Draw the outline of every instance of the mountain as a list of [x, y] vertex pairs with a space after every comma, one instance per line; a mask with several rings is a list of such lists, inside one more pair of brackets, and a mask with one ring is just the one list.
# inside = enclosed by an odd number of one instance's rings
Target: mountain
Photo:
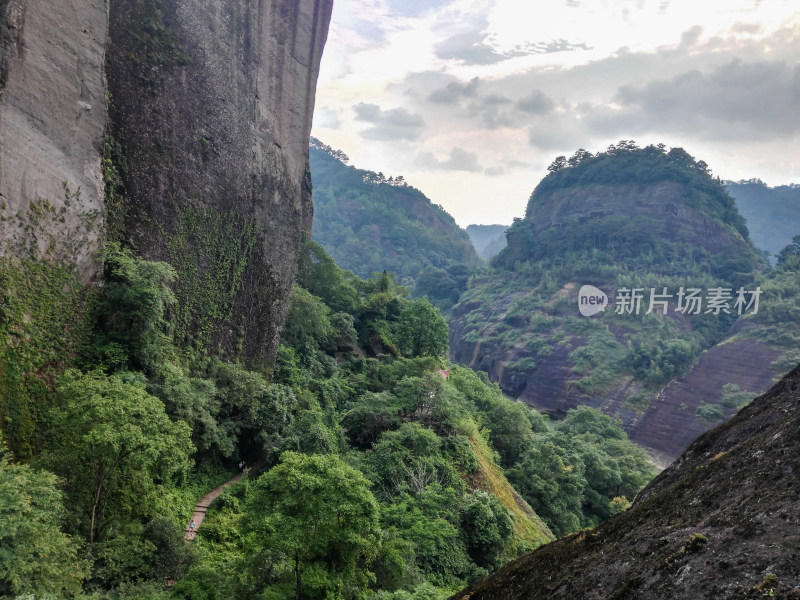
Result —
[[608, 599], [719, 598], [799, 597], [800, 591], [800, 562], [797, 555], [800, 526], [797, 505], [800, 494], [800, 439], [797, 434], [800, 429], [800, 368], [796, 368], [765, 394], [741, 410], [733, 419], [702, 435], [676, 461], [641, 492], [631, 508], [590, 531], [576, 533], [521, 558], [452, 597], [456, 600], [526, 600], [562, 598]]
[[800, 185], [789, 185], [770, 187], [758, 179], [737, 181], [725, 181], [725, 189], [735, 199], [739, 211], [746, 220], [752, 240], [757, 247], [770, 253], [774, 259], [783, 248], [791, 243], [793, 236], [800, 234]]
[[506, 245], [505, 232], [509, 226], [503, 225], [486, 225], [472, 224], [467, 226], [466, 231], [478, 253], [481, 257], [488, 260], [500, 252]]
[[[385, 270], [394, 274], [401, 283], [410, 287], [427, 270], [427, 278], [440, 287], [439, 293], [432, 294], [431, 301], [447, 298], [453, 291], [453, 284], [439, 285], [438, 280], [455, 277], [467, 281], [463, 274], [481, 264], [469, 237], [441, 207], [433, 204], [423, 193], [407, 184], [402, 177], [395, 178], [349, 166], [347, 156], [312, 138], [310, 149], [310, 163], [313, 185], [314, 214], [312, 238], [324, 247], [341, 267], [363, 277]], [[450, 305], [457, 300], [458, 289]]]
[[[506, 392], [558, 418], [579, 405], [589, 405], [620, 418], [628, 434], [664, 465], [679, 454], [693, 438], [731, 414], [793, 366], [800, 333], [791, 304], [800, 292], [789, 271], [782, 268], [768, 271], [764, 259], [751, 242], [745, 222], [719, 180], [712, 177], [707, 166], [679, 148], [643, 147], [624, 141], [595, 156], [581, 149], [572, 158], [558, 157], [530, 197], [525, 218], [516, 220], [507, 233], [508, 245], [492, 262], [493, 270], [476, 277], [453, 310], [451, 321], [451, 359], [487, 372]], [[591, 316], [580, 315], [578, 295], [584, 285], [590, 285], [608, 299], [608, 308]], [[694, 288], [702, 306], [687, 304], [684, 296]], [[761, 289], [759, 311], [755, 310], [756, 289]], [[714, 309], [714, 293], [726, 296]]]

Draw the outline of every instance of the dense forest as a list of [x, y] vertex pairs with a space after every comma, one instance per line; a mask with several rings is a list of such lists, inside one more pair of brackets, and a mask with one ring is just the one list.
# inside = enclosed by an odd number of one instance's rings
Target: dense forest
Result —
[[[174, 340], [174, 269], [166, 263], [142, 260], [114, 243], [104, 248], [105, 284], [89, 301], [86, 323], [48, 322], [42, 317], [63, 315], [67, 306], [10, 285], [3, 306], [3, 441], [0, 467], [0, 596], [91, 598], [355, 598], [400, 600], [442, 598], [556, 535], [593, 525], [624, 508], [654, 473], [643, 453], [628, 442], [618, 423], [592, 409], [581, 409], [556, 425], [524, 405], [508, 399], [481, 374], [447, 363], [447, 323], [426, 299], [414, 299], [386, 273], [365, 280], [339, 268], [320, 246], [308, 240], [303, 248], [274, 373], [253, 371], [202, 350], [177, 347]], [[212, 506], [194, 542], [183, 540], [194, 503], [206, 492], [234, 475], [240, 460], [254, 466], [248, 477], [227, 489]], [[69, 354], [49, 355], [55, 332], [67, 327], [77, 340]], [[34, 269], [22, 274], [4, 262], [4, 277], [36, 277]], [[34, 344], [14, 344], [24, 336]]]
[[[507, 233], [508, 247], [492, 260], [493, 270], [475, 276], [454, 311], [452, 344], [455, 358], [487, 371], [512, 395], [528, 394], [534, 402], [537, 387], [550, 383], [549, 396], [569, 395], [568, 405], [589, 403], [619, 415], [628, 426], [640, 421], [652, 401], [668, 383], [689, 372], [707, 350], [723, 341], [758, 340], [767, 346], [774, 377], [784, 373], [797, 361], [798, 321], [792, 304], [800, 295], [800, 289], [790, 247], [772, 269], [749, 239], [747, 225], [720, 181], [712, 176], [707, 166], [679, 148], [668, 149], [663, 145], [640, 148], [628, 140], [595, 155], [579, 149], [571, 158], [558, 157], [530, 197], [526, 219], [517, 219]], [[761, 290], [759, 311], [720, 310], [676, 311], [674, 294], [680, 289], [728, 289], [735, 300], [736, 289]], [[693, 412], [688, 421], [712, 423], [732, 413], [762, 389], [743, 388], [735, 381], [720, 381], [717, 397], [692, 408], [684, 404], [679, 410]], [[672, 305], [669, 316], [649, 306], [645, 295], [641, 310], [615, 311], [615, 289], [652, 290], [663, 293], [672, 291]], [[589, 320], [577, 314], [577, 293], [582, 284], [592, 284], [609, 294], [611, 307]], [[702, 224], [702, 234], [693, 225]]]
[[314, 208], [313, 239], [325, 248], [339, 265], [361, 277], [368, 277], [377, 272], [387, 271], [417, 297], [425, 296], [437, 307], [446, 310], [457, 302], [470, 274], [482, 264], [468, 236], [440, 206], [434, 204], [421, 192], [407, 184], [402, 176], [395, 177], [356, 168], [348, 165], [349, 159], [345, 154], [312, 138], [310, 148], [310, 166], [312, 175]]

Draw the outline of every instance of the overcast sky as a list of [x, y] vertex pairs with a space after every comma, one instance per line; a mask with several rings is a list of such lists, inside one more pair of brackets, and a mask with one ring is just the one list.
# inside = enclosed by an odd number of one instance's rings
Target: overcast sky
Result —
[[682, 147], [724, 179], [760, 178], [771, 185], [800, 183], [800, 4], [795, 0], [591, 0], [336, 0], [318, 85], [313, 135], [350, 156], [350, 164], [405, 179], [454, 216], [458, 223], [508, 223], [522, 215], [529, 195], [555, 157], [582, 148], [595, 152], [623, 139]]

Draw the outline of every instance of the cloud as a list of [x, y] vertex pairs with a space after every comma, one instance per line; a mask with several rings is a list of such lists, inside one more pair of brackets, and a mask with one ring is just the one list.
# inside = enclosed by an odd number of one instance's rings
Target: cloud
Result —
[[394, 15], [406, 17], [420, 17], [431, 11], [447, 6], [452, 0], [389, 0], [387, 3], [390, 15]]
[[433, 91], [426, 99], [431, 102], [445, 104], [453, 104], [463, 97], [469, 98], [475, 96], [480, 81], [478, 77], [474, 77], [469, 82], [463, 83], [459, 81], [454, 81], [449, 83], [443, 88]]
[[467, 151], [459, 147], [453, 147], [450, 152], [449, 159], [444, 161], [438, 160], [432, 152], [425, 152], [420, 154], [415, 161], [415, 165], [420, 168], [426, 170], [440, 170], [457, 171], [478, 172], [483, 171], [483, 167], [479, 164], [477, 153]]
[[410, 113], [406, 108], [397, 108], [386, 110], [375, 104], [362, 102], [354, 105], [355, 120], [373, 124], [374, 125], [360, 132], [361, 136], [365, 138], [380, 141], [405, 140], [415, 140], [420, 136], [425, 120], [419, 115]]
[[553, 101], [549, 98], [540, 90], [536, 90], [526, 97], [518, 101], [516, 105], [517, 109], [527, 113], [539, 115], [550, 113], [554, 107]]
[[682, 33], [680, 43], [680, 47], [684, 48], [688, 48], [694, 46], [698, 41], [703, 31], [702, 27], [698, 25], [693, 27], [686, 31]]
[[339, 129], [341, 126], [340, 109], [323, 107], [315, 110], [313, 118], [314, 120], [314, 126], [329, 129]]
[[516, 46], [509, 50], [502, 52], [497, 51], [493, 46], [486, 41], [489, 37], [487, 29], [474, 29], [469, 31], [453, 35], [436, 45], [434, 50], [437, 57], [446, 60], [457, 60], [468, 65], [488, 65], [498, 63], [513, 58], [537, 54], [545, 54], [570, 51], [592, 49], [585, 43], [573, 43], [563, 39], [553, 40], [545, 42], [534, 42]]
[[506, 172], [503, 167], [487, 167], [484, 171], [485, 175], [490, 177], [503, 176]]
[[775, 137], [789, 137], [800, 131], [800, 112], [797, 107], [800, 96], [800, 70], [784, 61], [763, 61], [745, 62], [737, 58], [724, 65], [706, 72], [694, 69], [665, 80], [654, 80], [640, 86], [626, 85], [620, 87], [614, 100], [621, 107], [614, 118], [607, 110], [605, 115], [595, 115], [594, 122], [595, 127], [624, 119], [641, 128], [647, 126], [682, 133], [694, 133], [701, 131], [718, 139], [767, 139]]
[[473, 30], [467, 32], [454, 35], [437, 44], [434, 50], [437, 57], [445, 60], [454, 59], [469, 65], [485, 65], [500, 62], [507, 58], [504, 54], [498, 53], [489, 45], [485, 43], [488, 33], [484, 30]]

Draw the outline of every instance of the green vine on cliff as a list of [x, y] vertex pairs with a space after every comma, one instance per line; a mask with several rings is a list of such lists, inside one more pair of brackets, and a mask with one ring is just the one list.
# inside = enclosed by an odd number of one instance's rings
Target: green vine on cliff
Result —
[[85, 307], [90, 300], [85, 292], [86, 288], [76, 280], [72, 266], [64, 266], [48, 260], [28, 260], [18, 261], [3, 257], [0, 261], [0, 370], [0, 424], [10, 448], [20, 460], [26, 460], [34, 456], [40, 444], [39, 436], [43, 413], [50, 400], [54, 378], [73, 359], [76, 344], [83, 334]]
[[256, 238], [256, 225], [254, 219], [243, 223], [232, 211], [220, 213], [210, 207], [181, 209], [176, 220], [176, 230], [170, 235], [164, 234], [169, 252], [171, 264], [175, 266], [178, 276], [176, 291], [179, 309], [175, 333], [176, 342], [189, 341], [193, 337], [195, 343], [201, 347], [207, 346], [213, 333], [220, 324], [230, 319], [234, 299], [241, 286], [243, 275], [254, 249]]
[[178, 35], [166, 26], [164, 19], [169, 10], [168, 4], [162, 0], [147, 0], [139, 4], [137, 12], [130, 21], [133, 25], [130, 33], [133, 39], [133, 46], [129, 56], [136, 69], [136, 76], [150, 87], [155, 88], [162, 84], [164, 76], [164, 72], [190, 64], [191, 60], [190, 56], [181, 49]]
[[105, 188], [105, 231], [107, 241], [121, 243], [124, 237], [125, 229], [125, 222], [128, 210], [124, 195], [124, 183], [122, 175], [124, 168], [124, 156], [120, 144], [116, 141], [111, 132], [110, 123], [106, 122], [102, 160], [102, 169]]

